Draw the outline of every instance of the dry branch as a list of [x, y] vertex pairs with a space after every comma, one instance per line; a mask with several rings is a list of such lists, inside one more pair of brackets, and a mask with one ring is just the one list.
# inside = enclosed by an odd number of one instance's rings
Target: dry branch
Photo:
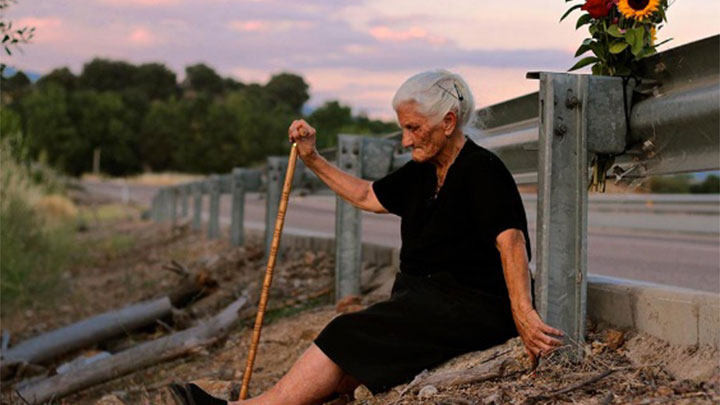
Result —
[[183, 281], [168, 294], [171, 302], [174, 307], [181, 307], [189, 304], [205, 295], [209, 288], [212, 288], [218, 284], [208, 276], [206, 272], [202, 271], [183, 279]]
[[214, 317], [193, 328], [152, 341], [141, 344], [111, 357], [92, 363], [81, 369], [64, 374], [54, 376], [22, 389], [17, 393], [30, 403], [35, 404], [47, 401], [52, 398], [57, 399], [77, 391], [96, 385], [132, 372], [185, 354], [200, 346], [209, 344], [218, 340], [225, 336], [238, 318], [239, 311], [247, 301], [247, 297], [242, 297], [235, 301]]
[[456, 370], [431, 374], [425, 378], [417, 381], [413, 387], [409, 388], [410, 391], [415, 393], [419, 392], [421, 388], [428, 385], [432, 385], [436, 387], [448, 387], [476, 383], [497, 378], [502, 377], [506, 367], [514, 359], [505, 358], [481, 364], [472, 368], [461, 370]]

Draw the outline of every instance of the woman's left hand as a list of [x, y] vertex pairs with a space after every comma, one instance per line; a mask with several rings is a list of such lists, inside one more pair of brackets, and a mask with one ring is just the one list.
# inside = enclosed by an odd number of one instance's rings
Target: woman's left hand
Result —
[[564, 343], [553, 336], [562, 337], [563, 332], [544, 323], [535, 309], [530, 308], [523, 310], [513, 310], [513, 317], [517, 329], [532, 363], [532, 368], [536, 367], [538, 358], [549, 353]]

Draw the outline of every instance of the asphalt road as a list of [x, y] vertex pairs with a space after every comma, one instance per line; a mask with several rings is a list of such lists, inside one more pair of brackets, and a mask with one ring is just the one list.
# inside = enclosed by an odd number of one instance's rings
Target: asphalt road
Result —
[[[720, 217], [716, 215], [690, 215], [686, 213], [660, 213], [614, 212], [595, 212], [591, 209], [589, 216], [588, 260], [590, 273], [656, 283], [713, 292], [720, 292]], [[311, 233], [321, 236], [334, 236], [335, 216], [335, 198], [331, 196], [298, 196], [292, 195], [285, 222], [285, 232]], [[396, 247], [400, 245], [400, 219], [392, 215], [363, 213], [363, 241]], [[245, 211], [245, 227], [251, 229], [264, 229], [265, 201], [261, 194], [249, 193], [246, 198]], [[118, 200], [122, 199], [122, 186], [118, 183], [86, 182], [82, 183], [89, 192]], [[128, 189], [130, 200], [148, 206], [157, 187], [131, 185]], [[230, 196], [221, 197], [221, 222], [227, 226], [230, 222]], [[534, 233], [535, 212], [533, 204], [528, 204], [526, 208], [530, 225], [531, 238]], [[670, 232], [662, 230], [665, 223], [683, 224], [677, 228], [687, 230], [683, 232]]]

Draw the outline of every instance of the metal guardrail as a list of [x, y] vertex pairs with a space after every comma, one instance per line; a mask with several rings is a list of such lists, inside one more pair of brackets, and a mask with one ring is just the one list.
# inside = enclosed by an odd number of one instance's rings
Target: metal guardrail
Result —
[[[536, 303], [541, 316], [550, 324], [563, 330], [578, 343], [583, 339], [586, 299], [587, 261], [588, 172], [590, 160], [598, 153], [615, 156], [617, 178], [630, 178], [659, 174], [714, 170], [720, 169], [720, 36], [714, 36], [646, 58], [641, 64], [641, 82], [627, 88], [621, 78], [545, 72], [527, 74], [528, 78], [539, 79], [539, 91], [478, 110], [482, 126], [469, 135], [475, 142], [491, 150], [503, 160], [520, 184], [537, 183]], [[210, 194], [209, 237], [219, 237], [218, 196], [223, 193], [233, 193], [231, 233], [233, 244], [241, 244], [244, 191], [266, 189], [266, 232], [268, 240], [277, 209], [287, 157], [269, 157], [263, 182], [259, 171], [235, 169], [233, 175], [217, 176], [207, 181], [163, 189], [154, 197], [152, 213], [155, 220], [177, 220], [177, 200], [181, 201], [182, 215], [187, 215], [187, 196], [194, 195], [193, 228], [201, 229], [202, 194]], [[400, 133], [381, 138], [339, 135], [337, 149], [322, 151], [325, 157], [335, 160], [341, 169], [369, 180], [380, 178], [409, 160], [409, 154], [399, 149]], [[338, 198], [336, 213], [336, 298], [360, 292], [360, 245], [361, 227], [359, 210]], [[320, 184], [314, 176], [300, 166], [295, 183], [314, 190]], [[679, 204], [681, 196], [656, 199], [652, 204]], [[627, 129], [623, 97], [630, 96], [631, 107]], [[643, 197], [627, 196], [625, 204], [638, 204]], [[595, 199], [602, 205], [604, 198]]]

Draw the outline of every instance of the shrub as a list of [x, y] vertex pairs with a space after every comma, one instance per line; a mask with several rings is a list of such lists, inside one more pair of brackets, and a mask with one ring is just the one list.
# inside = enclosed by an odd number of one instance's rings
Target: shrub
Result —
[[4, 312], [18, 305], [25, 305], [43, 299], [52, 294], [53, 290], [58, 284], [58, 276], [69, 261], [73, 248], [72, 221], [76, 210], [70, 201], [59, 195], [47, 195], [48, 189], [60, 188], [50, 180], [50, 174], [46, 169], [38, 170], [30, 165], [22, 164], [14, 159], [10, 143], [4, 140], [0, 144], [0, 162], [2, 166], [0, 173], [0, 303]]

